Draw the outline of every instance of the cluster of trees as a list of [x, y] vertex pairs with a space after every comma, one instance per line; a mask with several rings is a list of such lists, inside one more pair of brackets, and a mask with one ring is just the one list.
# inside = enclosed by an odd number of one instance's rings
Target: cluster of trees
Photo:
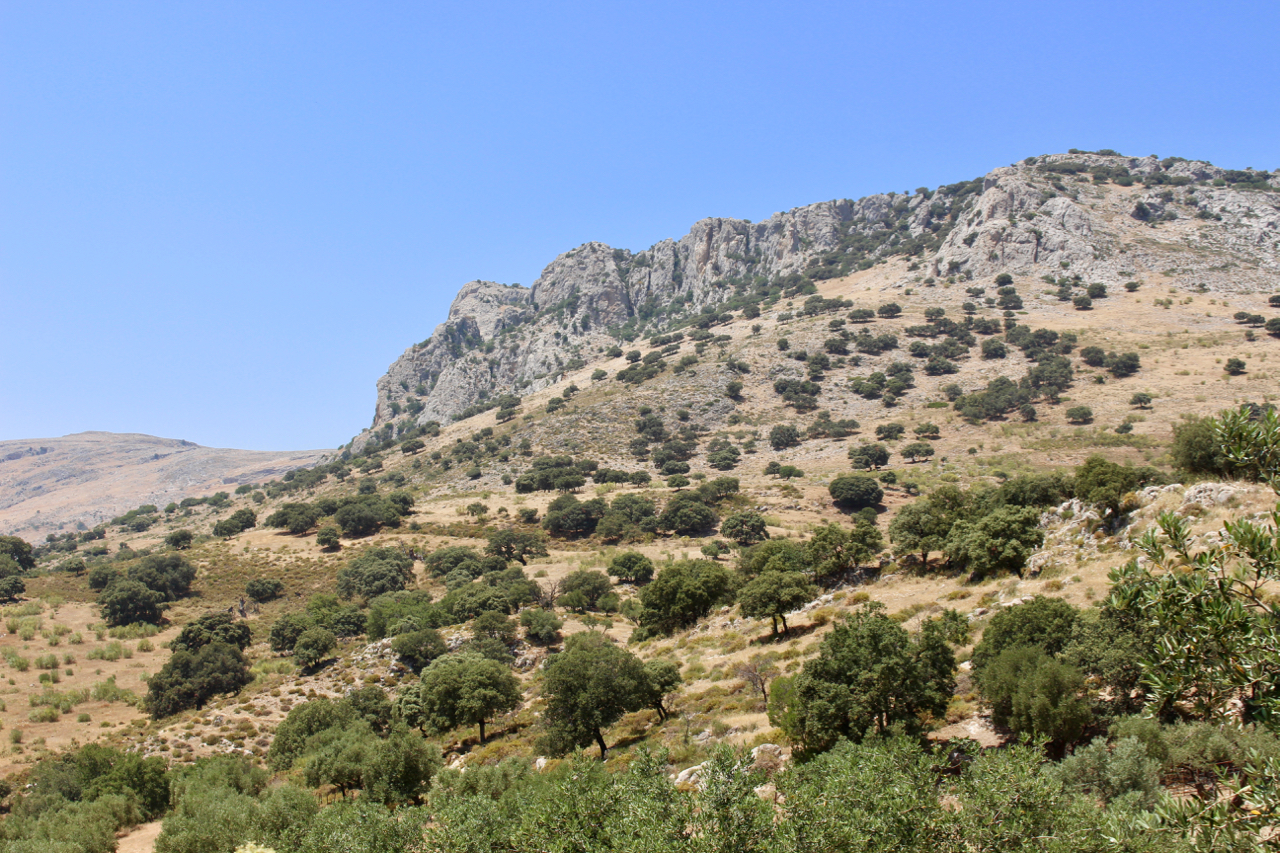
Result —
[[531, 460], [529, 467], [515, 479], [514, 484], [517, 493], [525, 494], [537, 491], [549, 491], [572, 492], [584, 486], [590, 477], [594, 483], [613, 483], [643, 486], [651, 482], [652, 476], [646, 472], [631, 472], [602, 468], [593, 460], [586, 459], [576, 460], [569, 456], [544, 456]]
[[312, 502], [287, 502], [266, 518], [265, 524], [270, 527], [284, 529], [296, 535], [305, 535], [323, 519], [331, 517], [343, 536], [352, 538], [370, 535], [383, 527], [398, 527], [403, 516], [408, 515], [414, 504], [414, 498], [406, 491], [396, 491], [384, 496], [376, 494], [358, 494], [339, 498], [325, 497]]
[[228, 614], [212, 614], [201, 617], [185, 626], [171, 645], [172, 654], [161, 669], [148, 680], [148, 692], [144, 702], [145, 709], [157, 719], [191, 708], [199, 708], [216, 695], [236, 692], [252, 681], [248, 661], [242, 652], [251, 642], [251, 634], [247, 624], [234, 622]]
[[1140, 359], [1137, 353], [1132, 352], [1120, 354], [1104, 351], [1101, 347], [1091, 346], [1080, 349], [1081, 360], [1089, 366], [1104, 368], [1117, 378], [1124, 378], [1132, 375], [1140, 369]]
[[[162, 757], [145, 758], [136, 753], [93, 744], [60, 755], [43, 758], [31, 768], [27, 785], [11, 798], [11, 811], [0, 830], [0, 841], [7, 850], [55, 853], [110, 853], [116, 849], [116, 831], [131, 825], [155, 819], [168, 810], [173, 775]], [[4, 783], [3, 794], [10, 795], [9, 785]]]
[[160, 623], [163, 605], [176, 600], [187, 594], [196, 573], [195, 567], [175, 552], [161, 555], [147, 555], [131, 565], [125, 574], [108, 565], [97, 565], [89, 574], [89, 587], [99, 590], [98, 602], [105, 622], [110, 626], [126, 625], [140, 622], [154, 624]]
[[36, 561], [32, 545], [19, 537], [7, 536], [0, 536], [0, 600], [6, 601], [15, 599], [25, 592], [25, 583], [20, 575], [35, 569]]
[[1048, 742], [1051, 752], [1060, 758], [1066, 748], [1098, 725], [1141, 710], [1145, 696], [1139, 662], [1154, 649], [1155, 635], [1140, 629], [1137, 622], [1109, 606], [1082, 611], [1062, 600], [1038, 597], [994, 614], [972, 656], [974, 678], [991, 709], [993, 724], [1017, 734], [1027, 734]]
[[[681, 425], [673, 432], [668, 430], [662, 418], [647, 406], [640, 409], [640, 416], [634, 423], [637, 435], [629, 445], [630, 451], [637, 460], [649, 460], [663, 475], [684, 474], [690, 469], [687, 464], [697, 450], [700, 439], [698, 430], [687, 424]], [[682, 417], [687, 417], [688, 413], [684, 412]]]
[[767, 776], [752, 767], [751, 756], [722, 747], [703, 765], [698, 787], [684, 794], [666, 776], [665, 755], [640, 752], [625, 770], [614, 772], [580, 757], [544, 774], [533, 773], [515, 759], [494, 767], [441, 772], [428, 798], [433, 824], [426, 830], [429, 849], [445, 851], [547, 848], [546, 838], [576, 839], [577, 849], [596, 851], [624, 849], [676, 851], [741, 850], [865, 850], [926, 851], [1071, 849], [1081, 851], [1125, 850], [1185, 852], [1195, 848], [1194, 826], [1182, 826], [1169, 816], [1148, 814], [1145, 803], [1119, 796], [1102, 800], [1091, 790], [1064, 776], [1034, 748], [960, 752], [952, 773], [946, 752], [901, 737], [848, 743], [772, 778], [785, 809], [754, 793]]
[[541, 522], [543, 528], [553, 537], [574, 538], [594, 535], [606, 542], [633, 541], [645, 534], [667, 531], [680, 535], [690, 535], [713, 529], [720, 519], [714, 507], [739, 490], [739, 480], [731, 477], [721, 477], [701, 483], [697, 488], [672, 494], [660, 512], [652, 499], [639, 495], [623, 493], [610, 502], [601, 497], [583, 501], [571, 494], [561, 495], [551, 502]]
[[442, 763], [439, 747], [425, 742], [410, 730], [410, 723], [393, 709], [391, 698], [378, 686], [368, 686], [351, 691], [340, 700], [316, 699], [296, 705], [278, 728], [266, 757], [270, 769], [284, 772], [302, 764], [307, 784], [316, 787], [331, 785], [344, 794], [357, 790], [372, 801], [385, 805], [419, 802]]
[[257, 521], [257, 514], [249, 508], [243, 508], [236, 511], [228, 518], [217, 522], [213, 525], [212, 534], [220, 538], [230, 538], [246, 530], [256, 527]]
[[1032, 552], [1043, 542], [1043, 532], [1038, 528], [1041, 509], [1074, 497], [1099, 507], [1108, 515], [1108, 523], [1115, 523], [1131, 506], [1125, 497], [1143, 486], [1164, 481], [1156, 469], [1126, 467], [1095, 456], [1088, 459], [1072, 477], [1060, 474], [1023, 476], [1011, 479], [996, 488], [972, 488], [966, 491], [947, 484], [902, 508], [889, 525], [889, 534], [898, 555], [919, 554], [922, 565], [927, 565], [930, 552], [941, 551], [949, 569], [967, 572], [976, 578], [1007, 572], [1020, 574]]
[[[1250, 841], [1247, 821], [1232, 834], [1207, 803], [1193, 800], [1184, 807], [1154, 787], [1170, 763], [1212, 771], [1214, 759], [1242, 764], [1247, 751], [1274, 757], [1275, 741], [1250, 735], [1223, 737], [1227, 730], [1129, 725], [1109, 744], [1080, 751], [1062, 764], [1047, 763], [1034, 745], [987, 751], [895, 737], [847, 741], [772, 778], [784, 810], [755, 792], [768, 778], [746, 752], [721, 746], [703, 765], [698, 786], [682, 791], [669, 779], [666, 754], [640, 749], [623, 769], [613, 770], [581, 753], [540, 773], [526, 760], [513, 758], [460, 771], [441, 768], [438, 750], [399, 728], [392, 715], [384, 734], [372, 733], [385, 716], [380, 701], [352, 695], [341, 700], [318, 700], [285, 731], [293, 745], [290, 767], [305, 765], [302, 779], [331, 779], [338, 790], [361, 790], [361, 796], [320, 809], [312, 793], [293, 784], [270, 784], [270, 775], [243, 756], [219, 756], [169, 771], [162, 760], [91, 746], [61, 758], [46, 759], [33, 767], [31, 788], [17, 795], [3, 832], [11, 849], [74, 853], [109, 853], [117, 827], [158, 816], [173, 802], [156, 849], [170, 851], [231, 850], [261, 844], [281, 853], [341, 850], [386, 852], [427, 848], [448, 853], [498, 849], [656, 850], [697, 853], [713, 850], [867, 850], [934, 851], [1070, 849], [1090, 853], [1121, 849], [1144, 853], [1191, 853], [1216, 840], [1216, 849], [1245, 849]], [[1250, 814], [1227, 803], [1221, 813]]]
[[828, 750], [841, 738], [855, 743], [873, 735], [883, 735], [894, 729], [910, 734], [919, 734], [925, 716], [941, 717], [954, 691], [955, 656], [948, 641], [947, 624], [965, 621], [956, 614], [926, 622], [917, 636], [913, 636], [884, 612], [883, 605], [874, 602], [856, 611], [824, 637], [816, 658], [809, 659], [797, 677], [774, 679], [770, 691], [769, 720], [785, 731], [792, 742], [809, 754]]

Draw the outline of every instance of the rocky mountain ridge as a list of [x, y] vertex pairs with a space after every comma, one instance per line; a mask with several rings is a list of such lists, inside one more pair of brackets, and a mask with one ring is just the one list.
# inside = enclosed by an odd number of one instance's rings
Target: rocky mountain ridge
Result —
[[890, 288], [985, 278], [1001, 272], [1049, 277], [1068, 275], [1113, 286], [1157, 271], [1170, 276], [1175, 287], [1204, 291], [1249, 292], [1272, 286], [1280, 261], [1280, 175], [1250, 170], [1226, 170], [1201, 161], [1076, 152], [1030, 158], [977, 179], [908, 195], [892, 193], [818, 203], [777, 214], [760, 223], [724, 218], [703, 219], [679, 240], [666, 239], [639, 253], [591, 242], [559, 255], [530, 288], [476, 280], [463, 286], [433, 336], [409, 348], [378, 381], [373, 424], [353, 442], [358, 448], [376, 433], [383, 438], [432, 421], [447, 423], [506, 394], [521, 395], [545, 388], [563, 374], [599, 357], [611, 346], [764, 300], [812, 293], [812, 281], [841, 276], [900, 255], [911, 261]]

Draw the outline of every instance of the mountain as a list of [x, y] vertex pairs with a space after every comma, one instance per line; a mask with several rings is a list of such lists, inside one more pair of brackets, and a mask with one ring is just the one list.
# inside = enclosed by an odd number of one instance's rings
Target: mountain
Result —
[[187, 496], [205, 495], [244, 483], [256, 483], [279, 477], [289, 470], [312, 465], [325, 458], [326, 451], [252, 451], [203, 447], [189, 441], [134, 434], [87, 432], [53, 438], [0, 441], [0, 531], [35, 541], [56, 530], [83, 525], [88, 529], [142, 504], [164, 505]]
[[815, 282], [904, 260], [883, 285], [888, 290], [946, 281], [988, 280], [1002, 271], [1023, 277], [1072, 276], [1113, 287], [1154, 275], [1166, 275], [1175, 286], [1202, 292], [1241, 293], [1271, 288], [1280, 269], [1280, 203], [1272, 190], [1280, 187], [1280, 176], [1252, 170], [1226, 170], [1202, 161], [1073, 151], [1029, 158], [981, 177], [907, 195], [893, 193], [822, 202], [777, 214], [762, 222], [716, 218], [701, 220], [680, 240], [664, 240], [639, 253], [591, 242], [556, 257], [530, 288], [477, 280], [462, 286], [445, 320], [428, 339], [409, 348], [378, 381], [373, 425], [356, 439], [355, 447], [433, 421], [445, 423], [493, 403], [498, 395], [536, 392], [623, 341], [692, 323], [779, 293], [789, 296], [813, 292]]

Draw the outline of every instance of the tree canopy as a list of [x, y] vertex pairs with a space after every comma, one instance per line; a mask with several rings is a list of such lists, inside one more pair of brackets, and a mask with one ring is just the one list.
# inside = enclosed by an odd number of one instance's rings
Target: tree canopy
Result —
[[883, 734], [896, 724], [911, 732], [920, 730], [922, 714], [942, 715], [954, 689], [955, 657], [936, 622], [928, 622], [917, 636], [912, 636], [884, 612], [883, 604], [871, 603], [852, 613], [823, 639], [818, 656], [808, 661], [799, 675], [791, 679], [775, 679], [770, 695], [769, 718], [808, 752], [829, 749], [841, 736], [857, 743], [870, 733]]
[[370, 599], [383, 594], [405, 589], [413, 580], [412, 559], [399, 549], [387, 547], [365, 548], [338, 571], [337, 586], [338, 593], [345, 598], [358, 596]]
[[667, 565], [639, 594], [642, 609], [639, 621], [644, 635], [664, 635], [692, 625], [699, 619], [709, 614], [714, 605], [731, 600], [735, 580], [726, 568], [716, 563], [706, 560], [681, 560]]
[[644, 665], [636, 656], [614, 644], [602, 634], [588, 632], [571, 635], [566, 641], [564, 651], [553, 659], [546, 669], [544, 687], [547, 704], [543, 717], [545, 732], [543, 743], [550, 753], [561, 755], [592, 743], [598, 744], [602, 760], [608, 751], [603, 731], [627, 713], [648, 706], [653, 700], [654, 687]]
[[498, 714], [514, 709], [520, 703], [522, 695], [519, 682], [504, 665], [474, 653], [464, 652], [437, 657], [422, 673], [420, 680], [403, 691], [396, 701], [397, 714], [409, 724], [428, 732], [441, 733], [463, 725], [478, 725], [481, 743], [485, 741], [485, 723]]

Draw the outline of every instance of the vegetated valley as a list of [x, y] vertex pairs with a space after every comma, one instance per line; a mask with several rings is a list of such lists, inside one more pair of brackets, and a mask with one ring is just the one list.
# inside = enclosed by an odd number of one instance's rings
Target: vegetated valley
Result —
[[53, 852], [390, 851], [1247, 850], [1276, 847], [1280, 784], [1280, 622], [1276, 601], [1280, 420], [1271, 405], [1280, 357], [1280, 176], [1186, 160], [1077, 151], [1028, 159], [969, 182], [797, 208], [760, 223], [714, 219], [639, 253], [591, 243], [556, 258], [531, 288], [476, 281], [463, 287], [445, 322], [379, 379], [372, 427], [319, 463], [264, 482], [135, 506], [95, 525], [67, 523], [38, 543], [0, 537], [0, 770], [5, 776], [0, 850]]

